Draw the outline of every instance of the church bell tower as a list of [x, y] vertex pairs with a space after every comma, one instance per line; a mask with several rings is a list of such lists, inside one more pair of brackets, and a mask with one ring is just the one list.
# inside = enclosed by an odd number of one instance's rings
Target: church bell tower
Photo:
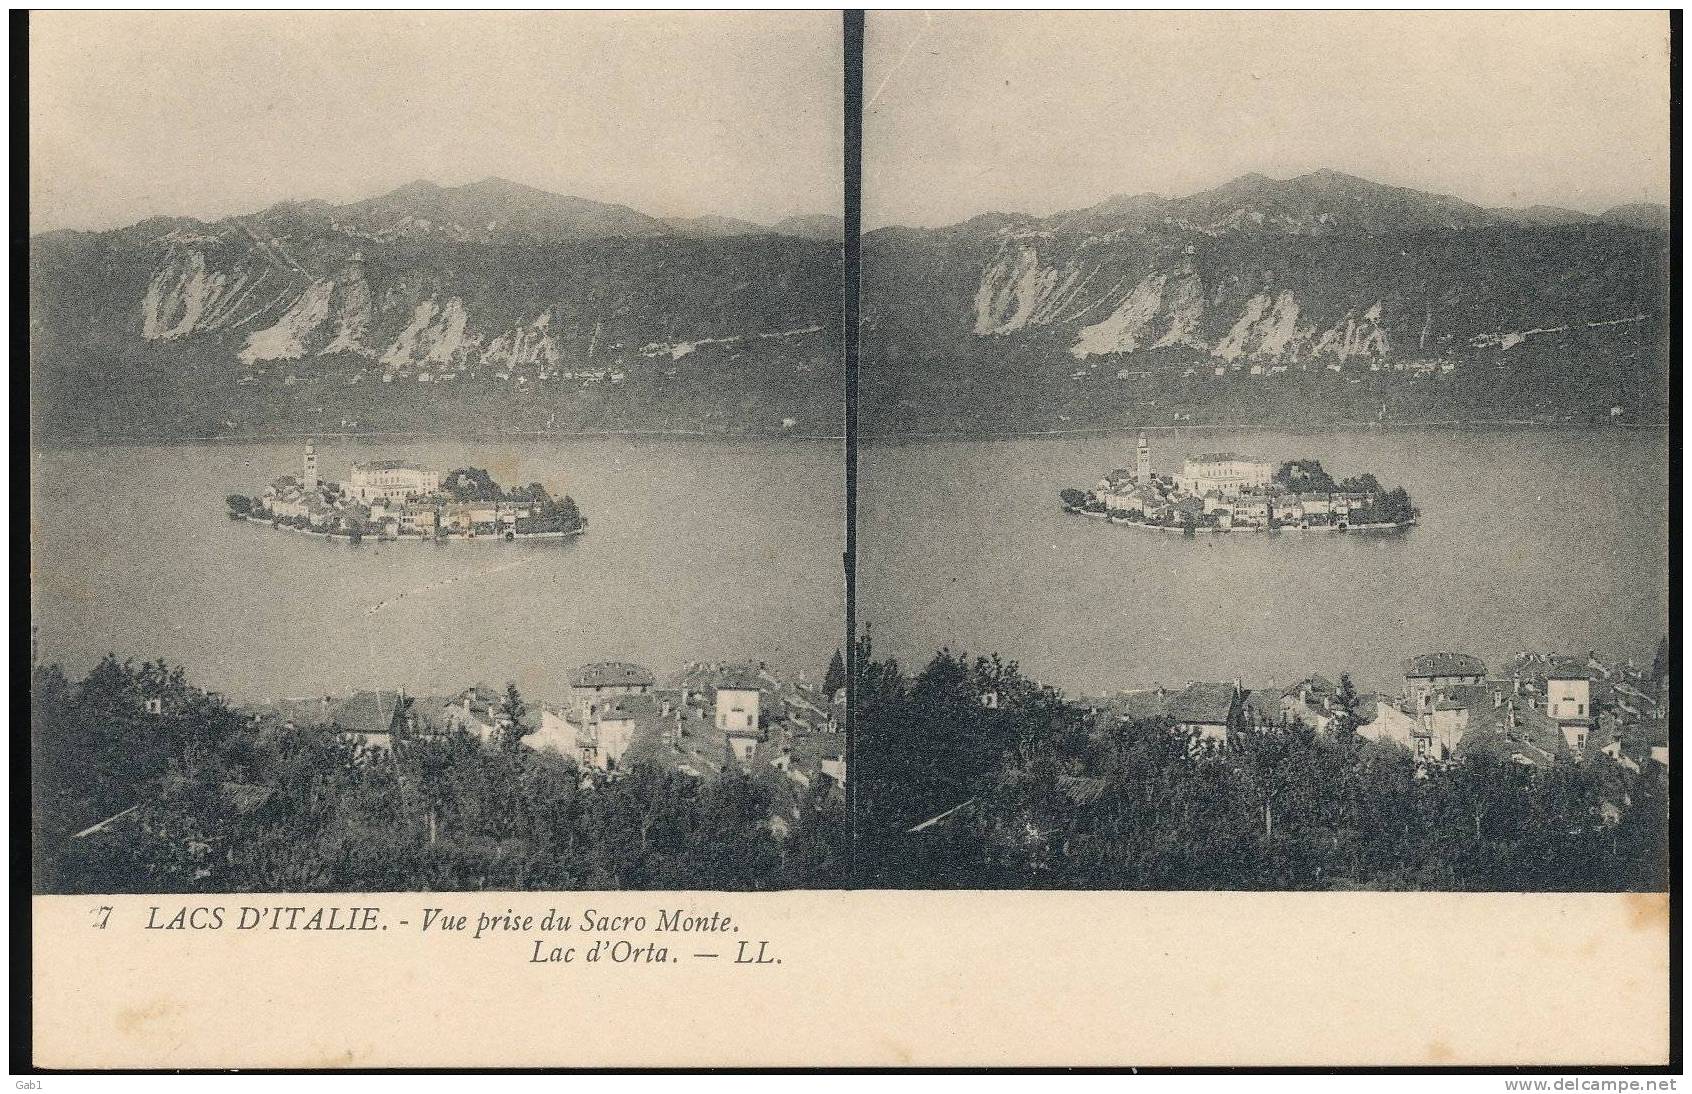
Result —
[[307, 491], [314, 490], [319, 486], [318, 457], [313, 443], [308, 440], [302, 459], [302, 470], [301, 483]]
[[1149, 443], [1143, 430], [1139, 433], [1137, 447], [1136, 481], [1142, 483], [1149, 483], [1151, 476], [1150, 453]]

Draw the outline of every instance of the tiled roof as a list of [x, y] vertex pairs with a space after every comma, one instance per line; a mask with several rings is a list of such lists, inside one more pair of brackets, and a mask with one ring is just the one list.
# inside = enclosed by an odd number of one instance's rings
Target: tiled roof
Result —
[[726, 672], [719, 677], [715, 685], [718, 690], [736, 690], [761, 691], [767, 689], [767, 683], [758, 675], [754, 672], [742, 670]]
[[601, 662], [580, 667], [571, 675], [571, 686], [586, 688], [616, 686], [652, 686], [655, 682], [653, 675], [647, 668], [636, 664], [620, 662]]
[[[1541, 755], [1547, 764], [1559, 753], [1567, 750], [1567, 744], [1558, 723], [1543, 713], [1523, 704], [1507, 702], [1496, 708], [1489, 705], [1471, 709], [1470, 723], [1459, 744], [1458, 752], [1466, 751], [1463, 746], [1473, 741], [1471, 748], [1487, 749], [1502, 755], [1514, 748], [1537, 762]], [[1514, 724], [1510, 723], [1513, 708]]]
[[1229, 722], [1240, 692], [1232, 683], [1197, 682], [1190, 685], [1172, 699], [1168, 707], [1168, 716], [1178, 722], [1223, 725]]
[[1555, 753], [1535, 742], [1506, 732], [1496, 725], [1488, 725], [1477, 730], [1472, 728], [1463, 735], [1456, 748], [1458, 756], [1488, 755], [1498, 759], [1525, 762], [1537, 767], [1550, 767], [1555, 761]]
[[359, 691], [334, 706], [329, 713], [327, 721], [347, 732], [374, 734], [390, 734], [396, 721], [410, 705], [410, 701], [394, 690]]
[[600, 719], [649, 719], [657, 716], [659, 709], [655, 696], [648, 694], [643, 695], [626, 695], [617, 697], [614, 702], [600, 712]]
[[676, 770], [695, 777], [705, 777], [721, 771], [728, 761], [725, 738], [711, 727], [692, 726], [685, 732], [673, 738], [667, 734], [661, 721], [652, 721], [639, 724], [621, 763], [624, 767], [637, 763], [648, 763], [666, 770]]
[[1441, 652], [1418, 655], [1405, 661], [1404, 673], [1406, 677], [1473, 676], [1485, 676], [1485, 664], [1477, 658], [1463, 654]]
[[1278, 720], [1280, 713], [1280, 705], [1285, 694], [1280, 688], [1253, 688], [1246, 700], [1247, 707], [1252, 710], [1259, 720], [1272, 722]]
[[677, 685], [696, 693], [723, 688], [734, 688], [772, 692], [780, 691], [784, 685], [764, 664], [756, 662], [695, 662], [687, 665], [676, 681]]
[[412, 470], [419, 471], [426, 470], [419, 465], [408, 461], [391, 459], [357, 462], [352, 465], [355, 470], [368, 471], [395, 470]]
[[1118, 717], [1127, 721], [1145, 721], [1163, 716], [1167, 711], [1171, 694], [1160, 688], [1124, 692], [1110, 699], [1108, 708]]
[[822, 761], [843, 759], [845, 755], [846, 739], [843, 733], [815, 734], [794, 736], [787, 741], [786, 745], [795, 761], [808, 770], [820, 769]]
[[1474, 709], [1493, 705], [1493, 693], [1487, 686], [1479, 684], [1466, 685], [1449, 685], [1439, 688], [1436, 694], [1435, 706], [1439, 709]]

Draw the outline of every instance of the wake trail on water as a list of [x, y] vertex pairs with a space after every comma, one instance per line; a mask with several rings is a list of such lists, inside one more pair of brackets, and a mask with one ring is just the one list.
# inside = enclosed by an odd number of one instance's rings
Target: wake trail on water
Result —
[[394, 597], [378, 601], [366, 608], [366, 616], [372, 616], [410, 597], [435, 592], [465, 580], [487, 578], [531, 564], [539, 558], [538, 554], [482, 570], [460, 574], [435, 581], [398, 593]]

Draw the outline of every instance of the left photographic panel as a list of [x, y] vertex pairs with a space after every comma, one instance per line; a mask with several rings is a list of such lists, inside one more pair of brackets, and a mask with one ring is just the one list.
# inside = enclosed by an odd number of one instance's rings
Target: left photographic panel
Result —
[[845, 883], [843, 486], [841, 37], [838, 13], [85, 13], [32, 14], [29, 31], [29, 331], [32, 829], [35, 892], [83, 893], [839, 888]]

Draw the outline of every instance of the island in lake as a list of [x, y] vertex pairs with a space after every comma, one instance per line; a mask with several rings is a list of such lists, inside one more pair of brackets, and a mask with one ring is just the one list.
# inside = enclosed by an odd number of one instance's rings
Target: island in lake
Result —
[[280, 476], [258, 497], [232, 493], [226, 500], [231, 519], [241, 519], [357, 543], [367, 536], [385, 540], [443, 541], [450, 538], [503, 540], [567, 538], [584, 532], [587, 522], [570, 496], [554, 499], [540, 483], [505, 488], [494, 482], [487, 470], [466, 467], [446, 473], [401, 460], [378, 460], [354, 463], [345, 483], [321, 479], [316, 448], [309, 441], [303, 453], [300, 474]]
[[1099, 481], [1094, 490], [1064, 489], [1059, 494], [1065, 511], [1126, 524], [1188, 533], [1252, 530], [1398, 531], [1416, 524], [1418, 513], [1403, 487], [1383, 488], [1372, 473], [1335, 481], [1315, 459], [1293, 459], [1278, 466], [1232, 452], [1204, 453], [1185, 457], [1180, 475], [1154, 474], [1149, 443], [1143, 431], [1138, 437], [1136, 470], [1117, 469]]

